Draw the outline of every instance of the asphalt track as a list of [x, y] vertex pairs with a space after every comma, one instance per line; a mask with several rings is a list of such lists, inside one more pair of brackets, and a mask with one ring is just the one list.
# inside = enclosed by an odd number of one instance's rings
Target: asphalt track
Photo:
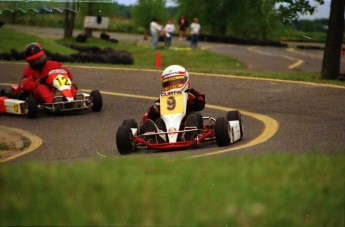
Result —
[[[264, 79], [190, 72], [192, 79], [192, 87], [198, 88], [206, 94], [207, 105], [202, 114], [206, 116], [224, 116], [227, 110], [238, 109], [244, 114], [244, 136], [243, 140], [228, 147], [219, 148], [215, 143], [202, 144], [194, 148], [181, 151], [165, 152], [142, 151], [137, 154], [159, 155], [173, 157], [184, 152], [189, 159], [214, 155], [229, 155], [233, 153], [245, 153], [260, 154], [266, 152], [309, 152], [317, 150], [325, 152], [345, 151], [345, 86], [322, 85], [318, 84]], [[0, 114], [0, 129], [22, 134], [31, 140], [31, 146], [27, 147], [18, 155], [2, 161], [18, 162], [27, 160], [64, 161], [83, 160], [89, 158], [101, 158], [118, 156], [115, 140], [116, 130], [124, 119], [133, 118], [139, 121], [144, 113], [156, 98], [161, 90], [160, 81], [160, 70], [132, 70], [98, 67], [70, 67], [74, 75], [74, 81], [80, 89], [87, 91], [97, 89], [101, 91], [104, 101], [103, 110], [99, 113], [88, 112], [65, 115], [40, 114], [37, 119], [32, 120], [12, 115]], [[321, 71], [323, 50], [301, 50], [280, 48], [206, 43], [200, 42], [200, 48], [236, 58], [245, 63], [249, 72], [268, 72]], [[0, 62], [0, 88], [7, 88], [11, 84], [17, 83], [25, 64]], [[63, 31], [58, 29], [18, 26], [10, 26], [21, 31], [42, 35], [46, 38], [60, 37]], [[149, 44], [149, 41], [144, 41], [141, 36], [117, 33], [109, 33], [112, 38]], [[345, 58], [341, 59], [341, 70], [345, 71]], [[189, 45], [187, 41], [178, 41], [174, 38], [173, 42]], [[99, 35], [96, 31], [95, 36]]]
[[[183, 152], [190, 158], [194, 158], [215, 155], [228, 155], [236, 152], [258, 154], [266, 152], [308, 152], [318, 150], [326, 152], [345, 151], [345, 145], [345, 87], [296, 82], [292, 82], [211, 74], [211, 75], [195, 73], [191, 72], [192, 86], [206, 93], [207, 106], [202, 114], [206, 116], [223, 116], [228, 109], [239, 109], [244, 115], [244, 136], [243, 140], [228, 147], [219, 148], [215, 143], [201, 144], [196, 148], [180, 151], [164, 152], [142, 151], [137, 154], [154, 155], [160, 155], [172, 157]], [[22, 130], [32, 136], [35, 149], [31, 148], [23, 154], [9, 161], [15, 162], [27, 160], [55, 161], [59, 160], [68, 161], [110, 157], [119, 155], [116, 148], [115, 137], [117, 129], [124, 119], [133, 118], [139, 121], [143, 114], [156, 98], [160, 90], [160, 70], [130, 70], [96, 67], [70, 67], [74, 75], [74, 80], [80, 89], [88, 90], [99, 89], [103, 95], [104, 103], [103, 110], [99, 113], [87, 112], [75, 114], [61, 115], [40, 114], [37, 119], [31, 120], [24, 117], [9, 115], [0, 115], [0, 125], [9, 129]], [[12, 83], [16, 83], [24, 64], [12, 63], [0, 63], [1, 75], [0, 87], [5, 87]]]

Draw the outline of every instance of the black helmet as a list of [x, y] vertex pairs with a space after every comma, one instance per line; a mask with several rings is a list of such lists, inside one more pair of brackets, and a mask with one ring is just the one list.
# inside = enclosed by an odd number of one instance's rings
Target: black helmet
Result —
[[46, 61], [46, 57], [43, 46], [39, 43], [35, 42], [27, 45], [24, 50], [24, 56], [26, 60], [30, 65], [32, 68], [36, 69], [40, 69], [45, 65]]

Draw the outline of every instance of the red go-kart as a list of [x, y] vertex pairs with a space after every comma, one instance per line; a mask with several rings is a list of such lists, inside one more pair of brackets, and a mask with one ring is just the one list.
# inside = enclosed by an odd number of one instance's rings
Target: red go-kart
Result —
[[11, 90], [1, 90], [0, 95], [0, 112], [1, 112], [19, 115], [26, 115], [29, 119], [36, 118], [39, 111], [54, 112], [58, 112], [77, 111], [90, 109], [93, 111], [101, 111], [103, 103], [101, 94], [98, 90], [94, 90], [89, 93], [79, 93], [73, 94], [72, 90], [72, 86], [75, 86], [70, 79], [67, 72], [63, 69], [51, 70], [49, 74], [45, 79], [45, 83], [50, 86], [54, 95], [54, 101], [51, 103], [39, 103], [32, 95], [26, 95], [20, 91], [20, 85], [13, 85]]

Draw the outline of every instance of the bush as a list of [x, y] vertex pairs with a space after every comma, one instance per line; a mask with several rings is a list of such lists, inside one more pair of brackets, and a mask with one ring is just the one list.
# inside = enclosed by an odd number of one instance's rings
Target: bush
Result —
[[[48, 58], [49, 59], [60, 62], [71, 62], [94, 63], [119, 64], [124, 64], [128, 65], [134, 63], [134, 60], [130, 52], [119, 50], [115, 50], [111, 48], [106, 48], [102, 49], [98, 47], [83, 47], [74, 45], [70, 45], [69, 47], [79, 51], [79, 53], [68, 55], [64, 55], [57, 53], [53, 53], [47, 50], [45, 51]], [[23, 52], [19, 52], [15, 49], [11, 49], [10, 53], [0, 53], [0, 60], [12, 61], [13, 60], [25, 60]]]

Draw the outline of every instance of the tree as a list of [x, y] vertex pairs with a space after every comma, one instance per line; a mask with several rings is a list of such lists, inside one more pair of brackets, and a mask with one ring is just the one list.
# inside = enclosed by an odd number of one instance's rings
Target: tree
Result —
[[72, 10], [75, 9], [76, 4], [74, 0], [73, 2], [66, 2], [66, 8], [64, 14], [64, 24], [65, 22], [64, 31], [64, 38], [71, 38], [73, 35], [74, 26], [75, 22], [75, 18], [76, 14], [75, 11]]
[[[345, 0], [332, 0], [331, 3], [330, 14], [327, 35], [322, 66], [321, 75], [321, 79], [337, 79], [340, 73], [340, 50], [342, 43], [344, 31], [344, 24]], [[276, 2], [283, 3], [288, 3], [288, 7], [282, 5], [280, 8], [283, 17], [290, 20], [298, 17], [298, 12], [303, 14], [308, 12], [312, 14], [316, 8], [309, 5], [309, 1], [305, 0], [279, 0]], [[324, 4], [323, 0], [314, 0], [320, 4]]]
[[[119, 6], [116, 2], [112, 2], [92, 1], [87, 1], [79, 3], [76, 2], [78, 1], [73, 1], [72, 6], [74, 6], [70, 9], [76, 9], [77, 4], [78, 4], [79, 10], [79, 14], [82, 18], [86, 15], [91, 16], [112, 17], [117, 15], [119, 11]], [[69, 36], [72, 37], [75, 20], [75, 12], [71, 10], [70, 14], [65, 14], [65, 31], [70, 29], [70, 32], [67, 34], [72, 36]], [[85, 28], [85, 32], [88, 37], [91, 37], [93, 29], [89, 28]], [[70, 1], [66, 2], [66, 6], [71, 3], [69, 2]]]
[[340, 51], [342, 44], [343, 37], [344, 31], [344, 22], [345, 0], [332, 0], [331, 3], [330, 15], [328, 27], [327, 38], [324, 52], [321, 76], [322, 79], [337, 79], [340, 73], [340, 60], [341, 58]]
[[[267, 38], [267, 34], [272, 31], [275, 25], [271, 23], [278, 19], [283, 23], [290, 23], [297, 19], [301, 15], [314, 13], [316, 6], [312, 6], [309, 0], [255, 0], [251, 1], [247, 0], [216, 0], [212, 1], [200, 0], [174, 0], [180, 6], [180, 12], [185, 13], [194, 14], [198, 12], [201, 17], [208, 15], [208, 19], [200, 20], [204, 26], [202, 27], [212, 26], [211, 31], [217, 34], [225, 34], [225, 29], [224, 22], [229, 24], [233, 34], [248, 38]], [[344, 32], [344, 23], [345, 0], [331, 0], [331, 7], [327, 35], [321, 72], [321, 79], [336, 79], [340, 73], [340, 53]], [[324, 4], [324, 0], [313, 0], [320, 4]], [[228, 13], [224, 14], [222, 10]]]
[[266, 0], [215, 0], [211, 1], [207, 0], [175, 0], [179, 8], [179, 15], [184, 15], [188, 18], [198, 17], [202, 27], [202, 31], [205, 33], [209, 32], [209, 33], [217, 35], [229, 35], [247, 38], [268, 39], [271, 34], [273, 29], [280, 25], [274, 16], [275, 14], [274, 2]]
[[269, 39], [274, 30], [280, 25], [279, 20], [276, 19], [276, 11], [274, 7], [274, 3], [272, 1], [262, 0], [239, 0], [230, 2], [234, 2], [230, 6], [232, 10], [232, 15], [231, 13], [229, 23], [232, 29], [231, 34], [245, 38], [264, 39], [262, 40]]
[[133, 6], [132, 11], [132, 16], [135, 21], [137, 25], [144, 27], [147, 32], [149, 29], [150, 22], [151, 22], [153, 18], [157, 18], [159, 21], [164, 22], [167, 20], [168, 13], [165, 7], [166, 3], [166, 0], [138, 0], [137, 4]]

